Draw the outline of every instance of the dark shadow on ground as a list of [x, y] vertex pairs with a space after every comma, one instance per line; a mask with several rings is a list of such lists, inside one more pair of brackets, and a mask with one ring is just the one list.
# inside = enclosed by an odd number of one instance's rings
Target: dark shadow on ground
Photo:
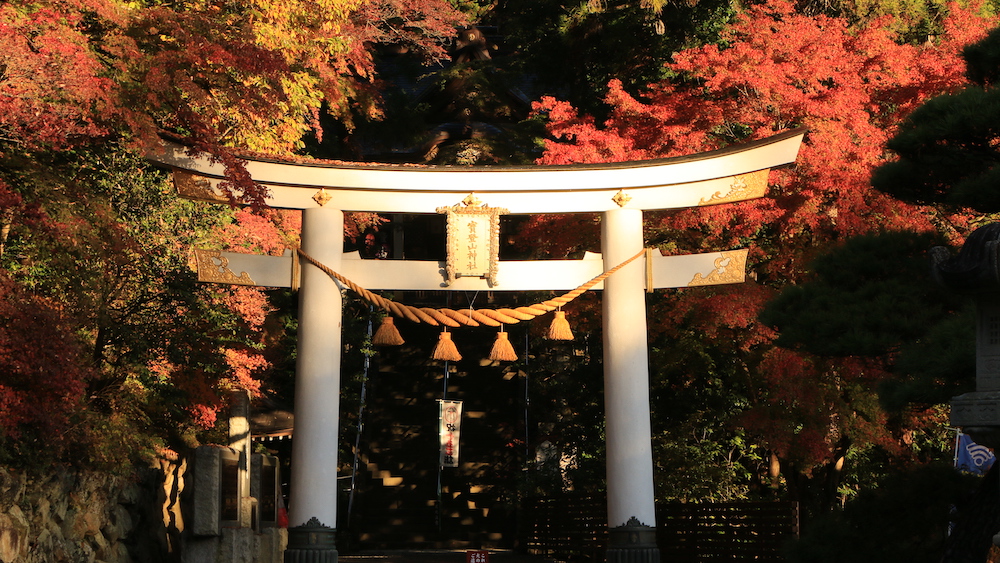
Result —
[[[361, 552], [349, 554], [339, 554], [338, 559], [339, 563], [407, 563], [411, 562], [422, 563], [466, 563], [468, 550], [423, 550], [421, 551], [393, 551]], [[526, 555], [507, 550], [488, 550], [488, 563], [557, 563], [558, 560], [538, 556]]]

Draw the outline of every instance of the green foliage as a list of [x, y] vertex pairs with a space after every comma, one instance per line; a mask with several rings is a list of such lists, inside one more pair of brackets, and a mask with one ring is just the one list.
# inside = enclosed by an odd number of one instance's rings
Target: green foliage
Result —
[[[377, 354], [377, 349], [373, 347], [371, 339], [381, 319], [381, 314], [355, 296], [349, 295], [344, 304], [343, 315], [343, 333], [344, 351], [341, 358], [340, 427], [341, 437], [338, 457], [343, 473], [351, 473], [349, 468], [355, 455], [361, 455], [354, 451], [354, 442], [363, 422], [365, 414], [360, 410], [372, 408], [367, 403], [367, 388], [377, 374], [377, 362], [373, 370], [372, 358]], [[283, 404], [294, 407], [293, 389], [289, 386], [283, 389], [283, 394], [274, 393], [271, 395]], [[287, 375], [286, 383], [291, 383], [294, 377], [294, 368]], [[294, 347], [294, 341], [290, 344]]]
[[887, 478], [896, 473], [929, 464], [950, 465], [953, 461], [955, 442], [955, 430], [949, 427], [950, 408], [946, 403], [924, 406], [911, 403], [906, 405], [904, 409], [896, 410], [891, 422], [896, 427], [901, 429], [899, 440], [906, 447], [905, 451], [900, 452], [898, 447], [888, 448], [871, 444], [859, 444], [848, 451], [845, 461], [845, 471], [838, 488], [838, 497], [849, 503], [860, 494], [877, 487]]
[[904, 343], [914, 341], [950, 313], [948, 293], [930, 279], [927, 252], [936, 242], [934, 235], [905, 232], [889, 232], [855, 237], [821, 255], [810, 264], [813, 275], [812, 281], [785, 288], [760, 314], [761, 321], [779, 331], [777, 344], [801, 349], [823, 356], [878, 356], [894, 350]]
[[[935, 284], [930, 278], [927, 251], [937, 242], [935, 235], [906, 232], [890, 232], [854, 237], [818, 256], [809, 264], [813, 276], [805, 283], [785, 288], [761, 313], [760, 320], [779, 329], [777, 344], [822, 356], [867, 356], [875, 360], [867, 365], [871, 373], [845, 371], [837, 380], [839, 399], [851, 405], [851, 411], [875, 426], [862, 425], [848, 434], [852, 445], [845, 458], [850, 469], [838, 489], [842, 499], [863, 493], [903, 462], [949, 460], [951, 445], [946, 432], [947, 420], [940, 405], [974, 381], [974, 323], [967, 308], [960, 316], [964, 301]], [[875, 439], [879, 425], [892, 429], [893, 440]]]
[[588, 111], [597, 112], [604, 111], [598, 102], [611, 79], [621, 80], [630, 91], [635, 91], [651, 82], [665, 78], [668, 72], [663, 65], [676, 50], [716, 40], [722, 28], [734, 14], [733, 4], [727, 1], [705, 0], [698, 2], [656, 2], [652, 7], [645, 2], [579, 1], [567, 3], [550, 0], [509, 0], [498, 4], [483, 20], [498, 24], [511, 51], [518, 52], [517, 68], [533, 76], [539, 93], [559, 96]]
[[[199, 425], [214, 419], [215, 384], [229, 376], [226, 350], [249, 346], [248, 333], [236, 314], [209, 287], [197, 285], [188, 264], [188, 247], [208, 243], [212, 231], [232, 216], [230, 208], [198, 204], [178, 199], [164, 174], [151, 169], [139, 156], [111, 144], [89, 151], [65, 151], [24, 160], [8, 152], [0, 176], [23, 203], [9, 208], [5, 250], [0, 257], [0, 271], [60, 309], [63, 320], [50, 326], [76, 338], [82, 353], [73, 356], [68, 345], [63, 357], [79, 365], [71, 369], [40, 366], [39, 379], [25, 382], [24, 391], [37, 395], [49, 379], [70, 380], [75, 370], [91, 370], [84, 389], [79, 389], [66, 410], [43, 400], [38, 403], [51, 411], [51, 421], [65, 420], [59, 439], [73, 446], [58, 446], [56, 437], [47, 437], [53, 459], [70, 459], [75, 463], [116, 470], [161, 446], [181, 447], [196, 444]], [[24, 355], [39, 349], [36, 342], [5, 342], [2, 346], [7, 354]], [[38, 438], [26, 436], [19, 441], [8, 440], [5, 449], [18, 452]]]
[[529, 433], [531, 451], [541, 452], [547, 459], [529, 465], [528, 481], [523, 485], [528, 495], [552, 495], [567, 490], [603, 491], [606, 457], [604, 434], [603, 373], [599, 360], [603, 350], [599, 341], [581, 334], [578, 340], [568, 343], [550, 342], [536, 336], [530, 348], [536, 352], [525, 367], [528, 374], [531, 427], [533, 431]]
[[352, 158], [394, 162], [400, 160], [440, 165], [531, 164], [540, 153], [544, 127], [541, 119], [530, 116], [530, 107], [521, 90], [529, 81], [522, 75], [523, 69], [514, 69], [510, 57], [459, 62], [442, 68], [426, 65], [411, 55], [387, 52], [380, 57], [383, 78], [388, 86], [382, 96], [379, 115], [356, 115], [353, 130], [343, 132], [343, 142], [325, 140], [321, 143], [307, 142], [309, 154], [324, 158]]
[[1000, 131], [1000, 88], [993, 83], [1000, 70], [1000, 31], [994, 30], [986, 38], [964, 50], [963, 55], [967, 65], [966, 74], [974, 83], [958, 91], [930, 99], [909, 115], [886, 145], [899, 158], [876, 168], [871, 183], [878, 189], [908, 202], [966, 207], [988, 213], [1000, 210], [1000, 199], [994, 187], [1000, 179], [1000, 150], [995, 143]]
[[134, 471], [135, 464], [140, 461], [154, 459], [166, 445], [166, 441], [162, 435], [162, 431], [151, 426], [151, 420], [133, 405], [127, 405], [125, 409], [109, 412], [93, 409], [82, 412], [76, 422], [78, 430], [73, 446], [70, 450], [75, 462], [86, 467], [118, 474], [127, 475]]
[[801, 11], [810, 14], [823, 14], [844, 18], [856, 24], [867, 22], [880, 18], [888, 21], [889, 27], [897, 34], [900, 42], [919, 43], [930, 41], [949, 32], [945, 21], [950, 10], [956, 7], [976, 9], [984, 15], [994, 15], [998, 12], [996, 2], [981, 2], [977, 0], [953, 2], [948, 0], [806, 0], [799, 3]]
[[654, 470], [657, 499], [671, 501], [727, 502], [753, 498], [761, 494], [765, 451], [741, 432], [731, 430], [720, 424], [721, 420], [710, 418], [717, 413], [705, 412], [698, 418], [692, 417], [672, 428], [654, 436]]
[[894, 410], [902, 409], [908, 404], [923, 405], [945, 403], [952, 397], [975, 390], [975, 372], [976, 318], [974, 307], [971, 303], [954, 314], [928, 327], [924, 335], [902, 345], [895, 363], [895, 377], [883, 383], [879, 390], [880, 397], [887, 408]]
[[997, 126], [1000, 121], [1000, 89], [971, 87], [956, 93], [934, 98], [916, 110], [901, 126], [899, 133], [886, 145], [901, 158], [878, 168], [871, 181], [875, 187], [906, 201], [928, 204], [938, 202], [954, 206], [970, 207], [983, 212], [1000, 212], [1000, 199], [993, 188], [1000, 177], [996, 162], [1000, 157], [993, 141], [1000, 133]]
[[797, 542], [790, 546], [787, 559], [792, 563], [839, 563], [845, 561], [864, 563], [923, 562], [932, 563], [940, 560], [948, 527], [950, 510], [967, 496], [975, 484], [975, 479], [963, 476], [946, 464], [932, 464], [892, 472], [876, 487], [866, 490], [847, 503], [844, 509], [814, 521]]
[[[676, 329], [661, 333], [656, 330], [650, 350], [652, 422], [657, 498], [664, 500], [695, 501], [701, 500], [728, 501], [767, 494], [767, 452], [736, 423], [740, 414], [749, 407], [752, 395], [747, 369], [748, 354], [732, 346], [734, 340], [731, 335], [708, 338], [698, 330], [698, 314], [693, 311], [690, 317], [675, 318]], [[677, 300], [677, 296], [663, 296], [659, 301]], [[654, 312], [667, 304], [656, 303]]]
[[1000, 76], [1000, 27], [991, 31], [983, 40], [967, 46], [963, 51], [963, 57], [967, 64], [966, 75], [971, 82], [986, 87], [994, 86]]
[[485, 13], [489, 10], [492, 3], [486, 0], [448, 0], [448, 2], [457, 10], [464, 14], [469, 21], [474, 22], [478, 22]]

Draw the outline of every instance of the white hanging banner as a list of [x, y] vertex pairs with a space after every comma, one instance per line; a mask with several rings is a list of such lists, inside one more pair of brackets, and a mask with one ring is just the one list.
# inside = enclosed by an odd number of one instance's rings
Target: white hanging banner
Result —
[[462, 409], [462, 401], [452, 400], [439, 400], [440, 463], [441, 467], [458, 467], [460, 434]]

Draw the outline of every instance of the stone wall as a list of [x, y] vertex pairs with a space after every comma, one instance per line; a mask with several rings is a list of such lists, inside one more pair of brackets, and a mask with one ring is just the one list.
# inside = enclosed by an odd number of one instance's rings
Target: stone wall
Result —
[[180, 517], [179, 496], [183, 481], [184, 463], [161, 458], [157, 466], [138, 468], [133, 476], [126, 477], [56, 468], [43, 477], [33, 477], [9, 468], [0, 467], [0, 563], [127, 563], [134, 561], [153, 563], [180, 561], [178, 521]]

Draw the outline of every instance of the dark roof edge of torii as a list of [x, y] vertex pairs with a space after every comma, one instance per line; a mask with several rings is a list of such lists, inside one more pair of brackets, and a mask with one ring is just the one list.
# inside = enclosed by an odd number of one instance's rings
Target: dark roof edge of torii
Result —
[[[803, 136], [809, 132], [807, 127], [798, 127], [765, 138], [727, 146], [719, 149], [691, 154], [638, 161], [628, 161], [601, 163], [580, 163], [560, 165], [492, 165], [470, 166], [410, 164], [347, 161], [316, 159], [299, 156], [277, 156], [236, 148], [226, 148], [230, 153], [246, 161], [318, 168], [336, 168], [402, 170], [427, 169], [431, 170], [496, 171], [535, 170], [540, 169], [564, 170], [599, 169], [623, 169], [698, 161], [744, 152], [762, 146], [777, 143], [796, 136]], [[165, 141], [188, 147], [184, 139], [167, 133], [161, 134]], [[157, 162], [155, 155], [151, 155], [150, 161]]]

